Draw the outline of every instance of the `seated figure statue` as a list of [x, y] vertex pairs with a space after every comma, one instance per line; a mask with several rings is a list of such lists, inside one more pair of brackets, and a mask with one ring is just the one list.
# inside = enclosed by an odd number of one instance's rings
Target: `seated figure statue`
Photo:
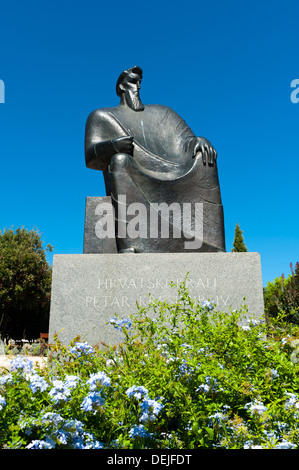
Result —
[[[85, 145], [86, 167], [103, 171], [107, 196], [111, 196], [115, 219], [115, 233], [118, 253], [164, 252], [225, 252], [224, 220], [216, 161], [217, 153], [208, 140], [202, 137], [196, 137], [183, 119], [170, 108], [162, 105], [143, 105], [139, 95], [142, 72], [141, 67], [135, 66], [121, 73], [116, 84], [116, 92], [120, 99], [120, 104], [116, 107], [97, 109], [90, 114], [86, 122]], [[136, 231], [123, 230], [134, 222]], [[186, 243], [186, 239], [193, 240]]]

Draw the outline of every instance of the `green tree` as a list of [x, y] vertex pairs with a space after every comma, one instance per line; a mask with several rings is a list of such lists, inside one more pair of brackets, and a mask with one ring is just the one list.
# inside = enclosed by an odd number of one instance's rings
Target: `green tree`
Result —
[[235, 229], [235, 235], [234, 239], [232, 252], [247, 252], [247, 248], [244, 242], [243, 232], [240, 228], [239, 224], [237, 222]]
[[48, 245], [44, 250], [40, 234], [35, 230], [28, 230], [24, 228], [18, 228], [14, 231], [11, 229], [0, 232], [0, 337], [5, 338], [21, 339], [39, 337], [40, 332], [48, 332], [52, 269], [46, 258], [46, 253], [52, 251], [52, 246]]
[[290, 275], [287, 279], [283, 275], [276, 278], [272, 282], [268, 282], [266, 288], [264, 288], [264, 298], [265, 310], [268, 316], [273, 317], [277, 317], [282, 308], [285, 290], [287, 289], [290, 282]]
[[291, 274], [287, 277], [283, 274], [272, 282], [268, 282], [267, 286], [264, 290], [264, 301], [266, 314], [270, 317], [277, 317], [282, 312], [285, 316], [285, 320], [289, 322], [299, 324], [299, 263], [297, 262], [294, 270], [292, 262], [290, 264]]

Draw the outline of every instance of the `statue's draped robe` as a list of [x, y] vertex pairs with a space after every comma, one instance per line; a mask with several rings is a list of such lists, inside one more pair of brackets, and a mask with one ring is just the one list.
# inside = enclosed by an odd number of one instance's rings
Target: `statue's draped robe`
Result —
[[[136, 252], [168, 252], [199, 251], [204, 252], [225, 251], [224, 221], [216, 161], [212, 166], [203, 163], [201, 153], [194, 155], [196, 137], [185, 121], [170, 108], [159, 105], [146, 105], [143, 111], [136, 112], [125, 106], [99, 109], [90, 114], [86, 126], [85, 147], [87, 156], [86, 161], [94, 161], [93, 165], [86, 164], [91, 168], [100, 169], [104, 173], [107, 195], [111, 195], [117, 220], [119, 220], [119, 203], [120, 196], [126, 195], [126, 209], [133, 203], [143, 203], [147, 210], [147, 238], [117, 238], [118, 249], [134, 248]], [[194, 215], [195, 203], [203, 203], [203, 221], [193, 218], [189, 232], [183, 230], [181, 238], [173, 238], [171, 229], [169, 238], [150, 238], [150, 216], [151, 210], [155, 211], [153, 203], [170, 205], [175, 202], [180, 204], [181, 213], [170, 213], [171, 225], [185, 229], [182, 224], [183, 204], [190, 203]], [[133, 156], [112, 155], [109, 159], [102, 157], [101, 152], [93, 155], [94, 145], [101, 142], [108, 147], [111, 140], [126, 136], [134, 136], [134, 147]], [[192, 241], [192, 233], [197, 232], [200, 223], [203, 223], [203, 243], [198, 243], [199, 248], [185, 250], [185, 241]], [[135, 216], [127, 214], [124, 222], [128, 224]], [[116, 224], [116, 234], [118, 234], [118, 224]]]

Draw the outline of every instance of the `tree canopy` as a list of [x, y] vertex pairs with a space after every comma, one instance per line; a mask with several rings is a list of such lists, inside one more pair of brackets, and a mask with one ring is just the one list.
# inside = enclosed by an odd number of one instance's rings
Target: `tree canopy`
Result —
[[21, 339], [25, 338], [30, 339], [39, 337], [40, 332], [47, 332], [48, 330], [52, 270], [46, 258], [46, 253], [52, 251], [52, 246], [48, 245], [44, 250], [40, 233], [36, 230], [28, 230], [24, 228], [17, 228], [14, 232], [13, 228], [0, 232], [0, 337], [5, 338]]
[[299, 322], [299, 262], [297, 262], [294, 269], [292, 262], [290, 265], [291, 274], [287, 277], [283, 274], [272, 282], [268, 282], [267, 286], [264, 290], [264, 294], [265, 310], [267, 315], [273, 317], [277, 317], [280, 312], [284, 314], [287, 321], [298, 324]]

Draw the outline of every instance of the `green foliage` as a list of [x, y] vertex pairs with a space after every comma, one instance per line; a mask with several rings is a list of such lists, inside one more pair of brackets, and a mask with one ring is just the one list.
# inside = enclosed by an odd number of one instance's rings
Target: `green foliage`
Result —
[[23, 228], [18, 228], [14, 231], [10, 229], [0, 233], [0, 336], [4, 338], [11, 337], [15, 339], [24, 338], [24, 332], [27, 337], [38, 337], [41, 332], [48, 328], [48, 320], [50, 300], [51, 280], [51, 268], [46, 259], [46, 252], [53, 249], [49, 244], [44, 251], [40, 234], [34, 230], [29, 231]]
[[114, 318], [110, 326], [118, 329], [122, 341], [117, 347], [95, 348], [77, 338], [68, 346], [61, 344], [58, 338], [49, 346], [48, 367], [33, 370], [23, 358], [17, 357], [12, 364], [14, 370], [0, 375], [0, 448], [152, 448], [170, 449], [217, 448], [299, 448], [298, 416], [299, 394], [299, 370], [296, 346], [299, 336], [282, 337], [276, 326], [268, 327], [268, 340], [264, 321], [250, 318], [245, 307], [229, 313], [217, 312], [210, 303], [200, 303], [191, 299], [184, 283], [179, 286], [179, 302], [173, 303], [152, 300], [148, 308], [139, 308], [138, 314], [129, 319]]
[[286, 278], [283, 273], [282, 276], [276, 278], [273, 282], [269, 282], [264, 290], [264, 301], [266, 314], [270, 317], [278, 317], [282, 312], [284, 315], [284, 319], [289, 322], [299, 324], [299, 263], [297, 262], [294, 270], [291, 262], [290, 264], [291, 274]]
[[237, 222], [235, 229], [235, 234], [233, 243], [233, 247], [232, 252], [247, 252], [247, 248], [244, 242], [243, 232], [240, 228], [239, 224]]

